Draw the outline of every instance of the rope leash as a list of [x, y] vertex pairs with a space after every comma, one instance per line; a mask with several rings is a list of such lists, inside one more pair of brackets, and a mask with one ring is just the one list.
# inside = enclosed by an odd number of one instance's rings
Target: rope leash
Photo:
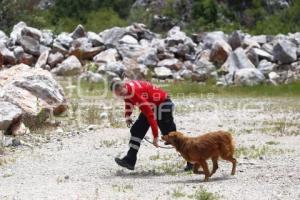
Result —
[[[154, 146], [156, 146], [152, 143], [154, 142], [150, 142], [152, 141], [148, 138], [150, 137], [145, 136], [144, 139], [146, 141]], [[160, 148], [167, 149], [172, 149], [175, 147], [169, 146], [171, 147], [159, 146], [161, 145], [157, 146]], [[131, 127], [133, 123], [131, 124], [127, 124], [127, 127], [130, 128], [131, 128]]]
[[[154, 146], [153, 142], [150, 141], [149, 137], [145, 136], [144, 139], [146, 141]], [[167, 149], [172, 149], [175, 147], [169, 146], [171, 147], [159, 146], [161, 145], [157, 146], [160, 148]]]

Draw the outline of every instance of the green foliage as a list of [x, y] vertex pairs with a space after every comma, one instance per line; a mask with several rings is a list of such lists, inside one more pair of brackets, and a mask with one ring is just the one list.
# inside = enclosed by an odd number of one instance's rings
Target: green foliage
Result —
[[300, 30], [300, 14], [299, 16], [300, 8], [300, 1], [294, 1], [294, 2], [289, 9], [283, 10], [272, 15], [268, 16], [266, 16], [264, 20], [262, 20], [258, 21], [256, 25], [252, 30], [248, 29], [251, 33], [256, 34], [275, 34], [282, 33], [284, 34], [290, 32], [296, 32]]
[[117, 13], [111, 9], [107, 8], [103, 8], [95, 11], [93, 11], [87, 14], [87, 23], [85, 24], [87, 29], [92, 31], [99, 32], [105, 29], [110, 28], [114, 26], [126, 26], [127, 24], [127, 22], [119, 17]]

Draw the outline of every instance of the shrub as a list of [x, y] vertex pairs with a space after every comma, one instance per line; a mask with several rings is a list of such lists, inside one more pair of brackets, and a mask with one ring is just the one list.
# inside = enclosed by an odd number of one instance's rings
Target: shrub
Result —
[[128, 25], [126, 21], [120, 18], [118, 14], [113, 10], [110, 8], [104, 8], [88, 13], [86, 17], [87, 17], [87, 21], [85, 25], [87, 29], [92, 31], [99, 32], [105, 29], [110, 28], [114, 26], [124, 26]]

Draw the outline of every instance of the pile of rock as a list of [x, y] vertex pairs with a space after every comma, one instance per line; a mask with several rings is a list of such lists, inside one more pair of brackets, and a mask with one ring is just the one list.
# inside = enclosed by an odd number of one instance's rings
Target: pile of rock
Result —
[[[8, 68], [19, 63], [23, 63], [33, 67], [45, 69], [59, 76], [67, 76], [80, 75], [90, 81], [102, 81], [104, 76], [110, 78], [117, 77], [135, 79], [142, 79], [148, 77], [160, 79], [171, 79], [182, 80], [189, 79], [204, 82], [210, 79], [215, 79], [217, 84], [224, 85], [232, 84], [247, 85], [255, 85], [265, 82], [275, 84], [288, 83], [300, 78], [300, 33], [272, 36], [262, 35], [254, 36], [238, 31], [228, 35], [220, 31], [196, 34], [189, 37], [177, 27], [172, 28], [164, 38], [148, 30], [145, 25], [136, 23], [124, 28], [116, 27], [97, 33], [86, 31], [82, 25], [78, 25], [72, 33], [63, 33], [56, 35], [48, 30], [39, 30], [28, 26], [23, 22], [19, 22], [14, 28], [9, 37], [0, 31], [0, 65]], [[88, 72], [92, 64], [93, 70]]]

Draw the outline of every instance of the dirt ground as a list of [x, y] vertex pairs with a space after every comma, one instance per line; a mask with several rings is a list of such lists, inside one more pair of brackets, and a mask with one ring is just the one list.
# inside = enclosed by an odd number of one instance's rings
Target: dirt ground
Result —
[[[237, 148], [236, 156], [238, 160], [237, 173], [234, 177], [230, 175], [231, 167], [230, 163], [222, 161], [216, 174], [207, 182], [203, 182], [203, 175], [196, 175], [182, 171], [185, 163], [174, 149], [157, 149], [147, 142], [143, 142], [139, 155], [137, 164], [134, 172], [123, 170], [115, 164], [114, 157], [124, 155], [128, 148], [129, 130], [123, 126], [114, 124], [107, 120], [94, 126], [82, 124], [78, 127], [64, 123], [59, 127], [46, 134], [34, 134], [21, 138], [31, 144], [6, 149], [6, 155], [0, 158], [6, 162], [0, 166], [0, 200], [19, 200], [60, 199], [69, 200], [124, 199], [205, 199], [198, 196], [205, 191], [221, 199], [265, 200], [269, 199], [288, 200], [300, 199], [300, 103], [298, 98], [226, 98], [212, 97], [205, 98], [175, 99], [176, 107], [175, 119], [179, 130], [190, 135], [202, 134], [209, 131], [222, 130], [230, 131], [234, 136]], [[105, 106], [109, 107], [110, 101], [104, 101]], [[148, 136], [152, 137], [149, 131]]]

